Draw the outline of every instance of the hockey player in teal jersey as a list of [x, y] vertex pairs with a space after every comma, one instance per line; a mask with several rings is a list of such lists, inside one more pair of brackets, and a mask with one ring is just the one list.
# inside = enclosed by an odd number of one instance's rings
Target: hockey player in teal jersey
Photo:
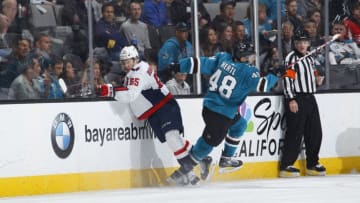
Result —
[[[202, 135], [191, 149], [189, 159], [186, 164], [182, 166], [171, 175], [169, 179], [176, 179], [181, 174], [186, 174], [196, 166], [200, 162], [201, 169], [209, 167], [209, 162], [207, 166], [201, 166], [204, 162], [202, 160], [210, 154], [213, 148], [221, 144], [225, 138], [225, 145], [219, 163], [220, 172], [230, 172], [239, 169], [243, 165], [242, 161], [233, 157], [242, 136], [247, 126], [247, 122], [238, 112], [239, 107], [244, 101], [249, 93], [254, 91], [261, 92], [268, 92], [276, 83], [279, 77], [270, 74], [261, 78], [258, 68], [251, 65], [254, 61], [255, 57], [255, 53], [252, 44], [239, 44], [234, 50], [233, 55], [224, 52], [219, 53], [212, 57], [188, 58], [180, 60], [179, 64], [173, 64], [173, 70], [191, 74], [200, 70], [202, 74], [207, 74], [211, 75], [208, 90], [204, 97], [202, 114], [205, 125]], [[203, 180], [208, 174], [202, 175]]]

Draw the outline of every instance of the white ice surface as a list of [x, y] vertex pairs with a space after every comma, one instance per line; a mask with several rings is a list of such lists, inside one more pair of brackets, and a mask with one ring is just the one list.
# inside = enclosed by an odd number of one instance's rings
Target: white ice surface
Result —
[[322, 177], [304, 177], [288, 179], [278, 179], [246, 180], [230, 182], [203, 182], [201, 185], [193, 187], [164, 187], [114, 190], [94, 192], [85, 192], [51, 195], [28, 196], [24, 197], [8, 198], [0, 198], [0, 202], [13, 203], [128, 203], [191, 203], [292, 203], [360, 203], [360, 175], [342, 175], [330, 176]]

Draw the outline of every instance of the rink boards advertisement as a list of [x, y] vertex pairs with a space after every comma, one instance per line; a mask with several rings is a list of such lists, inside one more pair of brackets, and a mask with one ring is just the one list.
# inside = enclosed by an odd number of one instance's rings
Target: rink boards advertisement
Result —
[[[172, 153], [165, 142], [161, 144], [147, 122], [137, 120], [133, 116], [127, 105], [113, 101], [99, 101], [93, 102], [53, 103], [29, 104], [6, 104], [0, 105], [2, 127], [0, 131], [2, 139], [0, 143], [0, 197], [9, 196], [67, 192], [121, 188], [126, 188], [163, 185], [165, 179], [178, 165]], [[214, 175], [211, 181], [222, 181], [238, 179], [265, 178], [276, 178], [278, 173], [278, 161], [280, 156], [286, 125], [283, 109], [283, 101], [281, 96], [250, 96], [239, 108], [241, 115], [247, 120], [248, 124], [246, 131], [241, 140], [235, 156], [244, 161], [244, 167], [237, 172], [226, 174], [218, 174], [216, 166]], [[360, 108], [358, 104], [360, 100], [360, 94], [356, 93], [320, 94], [316, 95], [319, 107], [323, 132], [323, 139], [320, 155], [321, 161], [327, 168], [328, 174], [349, 173], [356, 173], [360, 168]], [[181, 109], [185, 131], [183, 136], [194, 143], [203, 131], [204, 125], [201, 115], [202, 107], [202, 98], [178, 99]], [[223, 143], [211, 152], [216, 163], [220, 155]], [[304, 150], [299, 155], [299, 160], [295, 165], [304, 168]]]

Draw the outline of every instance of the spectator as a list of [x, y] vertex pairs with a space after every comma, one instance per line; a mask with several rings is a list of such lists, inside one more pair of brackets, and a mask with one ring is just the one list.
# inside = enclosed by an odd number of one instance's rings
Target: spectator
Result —
[[331, 0], [329, 3], [329, 19], [335, 19], [335, 17], [339, 15], [339, 16], [343, 16], [345, 15], [346, 7], [344, 4], [346, 4], [347, 1], [341, 0]]
[[313, 49], [319, 46], [325, 42], [324, 39], [321, 38], [318, 32], [318, 28], [320, 28], [316, 26], [316, 22], [314, 20], [310, 19], [305, 21], [304, 21], [303, 25], [303, 29], [306, 30], [309, 35], [311, 44], [310, 49]]
[[360, 3], [358, 0], [350, 5], [348, 5], [350, 13], [350, 16], [346, 19], [344, 21], [345, 25], [347, 29], [347, 38], [350, 39], [354, 40], [357, 44], [359, 47], [360, 45]]
[[51, 64], [49, 69], [45, 71], [45, 75], [50, 78], [50, 88], [48, 98], [51, 99], [61, 99], [65, 97], [64, 92], [63, 93], [61, 86], [60, 88], [59, 80], [60, 76], [63, 72], [64, 67], [63, 66], [63, 60], [60, 58], [54, 58], [52, 63]]
[[37, 58], [36, 54], [29, 57], [27, 57], [27, 62], [21, 65], [21, 68], [19, 68], [20, 75], [16, 77], [14, 81], [11, 84], [9, 91], [9, 99], [19, 100], [32, 99], [40, 99], [42, 94], [41, 88], [38, 79], [41, 70], [39, 62]]
[[74, 97], [80, 95], [81, 89], [81, 84], [79, 76], [77, 71], [75, 67], [73, 66], [75, 65], [73, 61], [71, 60], [64, 60], [64, 70], [62, 74], [60, 76], [64, 81], [67, 87], [67, 91], [66, 96], [70, 97]]
[[294, 33], [294, 29], [293, 25], [290, 21], [286, 21], [282, 23], [282, 54], [283, 58], [285, 58], [287, 54], [293, 50], [293, 40], [292, 38]]
[[188, 83], [186, 82], [187, 74], [178, 72], [175, 75], [172, 79], [166, 82], [166, 85], [169, 90], [171, 94], [176, 95], [189, 95], [190, 93], [190, 87]]
[[[8, 89], [15, 78], [19, 75], [20, 75], [20, 70], [23, 70], [28, 61], [27, 57], [29, 53], [31, 43], [29, 39], [21, 38], [19, 38], [15, 44], [15, 46], [10, 54], [6, 58], [6, 65], [4, 65], [5, 69], [0, 72], [0, 85], [1, 89], [0, 91], [0, 95], [8, 95]], [[1, 99], [4, 96], [0, 96]]]
[[113, 4], [107, 3], [102, 6], [102, 15], [103, 17], [96, 23], [95, 36], [95, 42], [97, 47], [102, 47], [106, 48], [107, 51], [111, 58], [111, 60], [118, 61], [119, 59], [119, 55], [120, 51], [127, 43], [125, 38], [120, 31], [120, 27], [115, 21], [114, 8]]
[[180, 59], [194, 55], [193, 54], [193, 49], [191, 43], [187, 41], [189, 33], [189, 26], [185, 23], [178, 23], [176, 26], [176, 31], [175, 36], [169, 39], [165, 42], [161, 48], [158, 53], [158, 73], [159, 77], [163, 82], [167, 82], [172, 76], [168, 66], [172, 63], [178, 63]]
[[220, 48], [220, 51], [231, 53], [232, 53], [233, 41], [233, 34], [232, 27], [231, 25], [224, 22], [219, 25], [219, 27], [218, 32]]
[[234, 21], [235, 11], [234, 12], [236, 4], [235, 0], [222, 0], [220, 4], [220, 14], [215, 16], [215, 17], [212, 22], [212, 25], [216, 28], [214, 29], [218, 30], [222, 23], [226, 23], [230, 25], [232, 25]]
[[112, 0], [110, 3], [114, 6], [114, 10], [115, 18], [116, 23], [120, 26], [126, 19], [127, 12], [126, 8], [127, 6], [124, 0]]
[[281, 22], [288, 21], [290, 21], [293, 25], [295, 31], [299, 26], [301, 26], [303, 20], [302, 17], [297, 14], [297, 0], [285, 0], [286, 15], [282, 17], [282, 18]]
[[151, 49], [151, 48], [148, 29], [146, 24], [141, 21], [140, 20], [141, 14], [142, 12], [140, 3], [134, 0], [130, 2], [129, 7], [129, 12], [130, 14], [129, 19], [124, 22], [121, 26], [120, 31], [124, 34], [128, 41], [128, 44], [131, 44], [137, 47], [141, 57], [145, 57], [144, 56], [145, 49]]
[[14, 20], [16, 16], [17, 12], [17, 1], [15, 0], [3, 0], [1, 3], [1, 15], [0, 13], [1, 18], [0, 19], [1, 19], [0, 23], [1, 33], [6, 33], [8, 28]]
[[[171, 18], [172, 24], [178, 24], [179, 22], [183, 22], [189, 25], [193, 24], [192, 23], [191, 18], [191, 5], [192, 1], [188, 0], [173, 0], [170, 7]], [[210, 23], [210, 20], [211, 22], [210, 16], [203, 3], [202, 0], [198, 0], [198, 12], [199, 27], [202, 27]]]
[[13, 22], [17, 12], [17, 4], [16, 0], [5, 0], [1, 2], [0, 19], [0, 49], [5, 49], [10, 47], [8, 40], [6, 39], [6, 35], [8, 32], [10, 26]]
[[145, 0], [144, 3], [142, 16], [141, 18], [143, 22], [156, 28], [160, 28], [160, 27], [168, 25], [169, 21], [167, 16], [166, 5], [164, 1], [165, 0]]
[[250, 37], [246, 35], [246, 31], [244, 23], [241, 21], [235, 21], [233, 25], [233, 36], [234, 44], [243, 43], [244, 43], [248, 42], [249, 38]]
[[[316, 49], [319, 46], [325, 43], [325, 41], [323, 38], [322, 39], [318, 33], [318, 27], [316, 27], [316, 23], [315, 21], [310, 19], [305, 21], [303, 26], [304, 28], [303, 29], [308, 33], [310, 41], [310, 50]], [[324, 55], [319, 52], [316, 56], [314, 56], [317, 67], [319, 72], [323, 73], [325, 70], [325, 59]]]
[[[63, 10], [62, 15], [62, 23], [67, 26], [71, 26], [76, 25], [80, 27], [80, 29], [87, 30], [88, 26], [88, 20], [87, 5], [86, 0], [67, 0], [69, 1], [65, 1]], [[93, 24], [95, 24], [100, 18], [101, 12], [99, 8], [100, 8], [100, 4], [96, 1], [91, 1], [93, 14], [92, 18], [93, 20]]]
[[[82, 96], [88, 96], [92, 94], [93, 94], [91, 85], [90, 76], [90, 60], [88, 59], [85, 64], [85, 68], [82, 74], [81, 79], [82, 88], [81, 93]], [[101, 61], [96, 58], [94, 58], [93, 62], [94, 82], [94, 89], [100, 85], [105, 84], [105, 81], [102, 75], [101, 74]]]
[[360, 50], [359, 48], [354, 41], [348, 39], [348, 40], [345, 39], [346, 29], [344, 24], [343, 21], [339, 20], [335, 20], [332, 25], [331, 35], [332, 34], [333, 35], [340, 34], [340, 37], [330, 45], [329, 60], [329, 61], [331, 65], [345, 64], [358, 64], [360, 63], [359, 58], [360, 60]]
[[297, 0], [297, 14], [301, 16], [306, 16], [308, 11], [310, 11], [316, 9], [321, 11], [323, 8], [324, 4], [324, 0]]
[[318, 32], [319, 35], [322, 36], [324, 35], [324, 24], [322, 22], [322, 15], [321, 10], [317, 9], [312, 9], [314, 10], [309, 10], [306, 15], [307, 19], [309, 19], [313, 20], [316, 24], [316, 25]]
[[[260, 3], [258, 6], [258, 19], [259, 21], [257, 26], [259, 34], [259, 38], [261, 46], [261, 49], [260, 53], [262, 53], [267, 50], [271, 48], [271, 43], [273, 43], [276, 38], [276, 32], [272, 31], [272, 28], [271, 19], [268, 18], [266, 14], [266, 9], [265, 5]], [[251, 11], [252, 6], [250, 4], [247, 10], [247, 18], [243, 20], [244, 26], [246, 31], [245, 32], [248, 37], [250, 37], [249, 41], [253, 40], [253, 31], [252, 27], [253, 21], [251, 17]]]
[[[220, 45], [218, 41], [218, 36], [215, 30], [212, 26], [206, 26], [200, 30], [199, 38], [200, 42], [200, 55], [205, 57], [209, 57], [217, 55], [215, 54], [220, 51]], [[206, 93], [206, 92], [208, 88], [210, 75], [202, 74], [201, 77], [202, 93]]]
[[10, 26], [8, 32], [13, 33], [20, 34], [24, 33], [25, 30], [29, 31], [32, 28], [30, 24], [30, 20], [32, 13], [31, 14], [30, 4], [31, 4], [29, 0], [17, 0], [17, 5], [15, 5], [16, 3], [11, 7], [13, 13], [16, 14], [13, 20], [13, 22]]
[[52, 44], [50, 35], [45, 33], [36, 33], [34, 37], [34, 49], [30, 51], [32, 52], [30, 53], [35, 53], [39, 55], [40, 56], [39, 61], [43, 72], [48, 67], [51, 62], [52, 58], [56, 58], [55, 57], [51, 52], [51, 48]]
[[216, 52], [217, 52], [221, 49], [220, 48], [218, 40], [218, 36], [215, 30], [212, 26], [208, 26], [201, 29], [199, 34], [200, 46], [200, 55], [203, 56], [214, 56]]
[[76, 55], [80, 57], [82, 61], [86, 61], [86, 60], [88, 56], [88, 49], [89, 51], [88, 44], [88, 37], [81, 31], [79, 26], [72, 26], [72, 34], [66, 37], [64, 44], [64, 47], [65, 53], [70, 54]]
[[[266, 8], [266, 12], [267, 16], [268, 17], [270, 18], [272, 22], [276, 21], [277, 17], [277, 0], [259, 0], [259, 3], [264, 4]], [[281, 17], [285, 15], [285, 0], [280, 0]]]
[[266, 75], [269, 73], [273, 73], [271, 74], [277, 75], [278, 69], [280, 64], [279, 57], [279, 53], [276, 47], [272, 47], [274, 48], [269, 49], [261, 63], [260, 71], [261, 75]]

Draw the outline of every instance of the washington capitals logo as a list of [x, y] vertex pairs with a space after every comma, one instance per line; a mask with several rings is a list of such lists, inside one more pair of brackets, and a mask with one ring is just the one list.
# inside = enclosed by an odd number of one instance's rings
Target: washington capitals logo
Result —
[[74, 142], [74, 130], [73, 123], [69, 116], [67, 114], [63, 113], [59, 113], [54, 120], [52, 124], [51, 134], [51, 138], [52, 146], [54, 151], [57, 156], [64, 159], [65, 158], [69, 156], [73, 148]]

